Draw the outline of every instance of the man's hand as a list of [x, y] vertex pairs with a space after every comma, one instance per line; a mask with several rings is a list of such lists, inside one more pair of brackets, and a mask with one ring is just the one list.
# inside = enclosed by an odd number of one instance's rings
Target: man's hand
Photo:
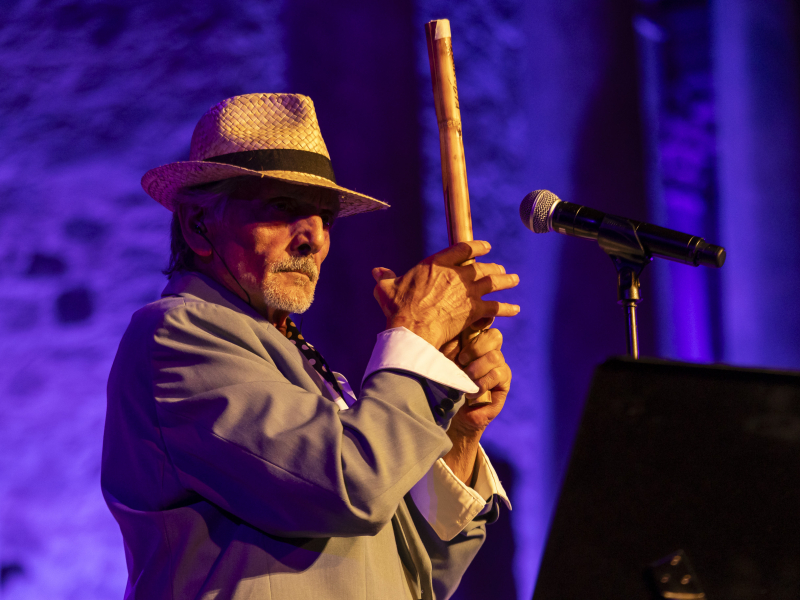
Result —
[[474, 338], [459, 352], [457, 345], [448, 344], [443, 352], [463, 368], [465, 372], [480, 388], [480, 392], [468, 396], [476, 397], [488, 390], [491, 392], [492, 403], [469, 406], [465, 403], [453, 418], [447, 433], [454, 445], [444, 459], [455, 475], [467, 484], [471, 483], [475, 466], [480, 437], [487, 426], [501, 411], [510, 388], [511, 372], [501, 351], [503, 337], [498, 329], [487, 329]]
[[486, 321], [497, 316], [515, 316], [519, 311], [519, 305], [483, 300], [482, 296], [488, 293], [515, 287], [520, 282], [517, 275], [507, 274], [501, 265], [475, 262], [467, 266], [460, 266], [467, 260], [487, 254], [492, 247], [485, 241], [471, 241], [457, 244], [426, 259], [414, 267], [401, 277], [397, 277], [391, 270], [380, 268], [373, 269], [373, 275], [377, 282], [374, 292], [375, 297], [387, 318], [387, 328], [404, 326], [438, 348], [442, 346], [472, 324], [482, 320]]
[[512, 374], [501, 350], [504, 337], [498, 329], [487, 329], [471, 340], [453, 359], [480, 388], [479, 392], [467, 396], [475, 398], [487, 391], [491, 392], [492, 403], [473, 406], [464, 405], [454, 417], [451, 426], [458, 434], [467, 437], [479, 436], [488, 425], [501, 411], [509, 391]]

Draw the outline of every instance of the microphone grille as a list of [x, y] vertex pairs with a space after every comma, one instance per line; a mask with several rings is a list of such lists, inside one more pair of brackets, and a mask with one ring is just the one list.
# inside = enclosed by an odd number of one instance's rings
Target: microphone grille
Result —
[[557, 203], [561, 201], [555, 194], [547, 190], [534, 190], [525, 196], [520, 206], [520, 217], [524, 225], [529, 229], [535, 233], [545, 233], [549, 231], [548, 220], [552, 207]]

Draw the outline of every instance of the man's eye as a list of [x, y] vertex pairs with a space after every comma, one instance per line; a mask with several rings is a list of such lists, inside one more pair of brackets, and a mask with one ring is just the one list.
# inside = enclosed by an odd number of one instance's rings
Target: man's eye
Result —
[[322, 220], [323, 226], [329, 229], [334, 226], [332, 225], [336, 220], [336, 216], [337, 216], [336, 212], [327, 210], [323, 210], [319, 215]]
[[289, 212], [292, 207], [290, 201], [286, 200], [275, 200], [270, 203], [271, 207], [281, 212]]

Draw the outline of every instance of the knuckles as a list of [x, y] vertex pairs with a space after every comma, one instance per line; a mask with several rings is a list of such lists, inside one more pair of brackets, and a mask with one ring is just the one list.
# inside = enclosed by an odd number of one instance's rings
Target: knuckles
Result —
[[461, 254], [465, 254], [471, 256], [473, 251], [472, 246], [469, 242], [459, 242], [452, 246], [453, 253]]
[[494, 373], [500, 369], [507, 366], [505, 362], [504, 356], [501, 351], [496, 349], [490, 351], [483, 355], [471, 361], [464, 369], [465, 373], [474, 381], [478, 379], [482, 380], [487, 375], [486, 371], [489, 370], [488, 374]]
[[495, 349], [488, 352], [486, 356], [490, 363], [496, 365], [504, 364], [504, 355], [499, 349]]
[[[473, 257], [482, 255], [490, 250], [485, 242], [475, 241], [459, 243], [425, 259], [402, 276], [379, 280], [373, 291], [373, 295], [387, 317], [404, 312], [413, 313], [415, 320], [429, 328], [441, 330], [442, 344], [451, 339], [467, 326], [483, 319], [491, 323], [491, 319], [504, 311], [503, 305], [495, 301], [486, 301], [482, 299], [483, 294], [507, 288], [505, 269], [500, 265], [492, 263], [474, 263], [461, 267], [461, 263]], [[478, 347], [481, 351], [501, 347], [503, 339], [502, 334], [496, 329], [488, 329]], [[480, 356], [473, 346], [465, 350], [471, 362]], [[502, 360], [502, 355], [490, 354], [489, 361]]]
[[491, 344], [499, 349], [502, 345], [503, 341], [503, 335], [500, 330], [495, 328], [491, 328], [486, 331], [485, 334], [488, 338]]

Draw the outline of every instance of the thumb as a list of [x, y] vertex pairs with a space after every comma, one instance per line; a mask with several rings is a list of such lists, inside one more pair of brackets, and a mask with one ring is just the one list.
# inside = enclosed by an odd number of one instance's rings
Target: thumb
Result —
[[494, 317], [485, 317], [477, 320], [470, 325], [469, 328], [472, 332], [479, 331], [486, 329], [492, 326], [494, 321]]
[[396, 278], [396, 274], [391, 270], [386, 268], [381, 267], [377, 267], [372, 269], [372, 275], [376, 282], [379, 282], [386, 279], [392, 279]]
[[485, 255], [491, 250], [491, 246], [488, 242], [479, 240], [472, 240], [470, 241], [460, 242], [439, 252], [432, 257], [440, 264], [452, 266], [461, 265], [468, 260]]

